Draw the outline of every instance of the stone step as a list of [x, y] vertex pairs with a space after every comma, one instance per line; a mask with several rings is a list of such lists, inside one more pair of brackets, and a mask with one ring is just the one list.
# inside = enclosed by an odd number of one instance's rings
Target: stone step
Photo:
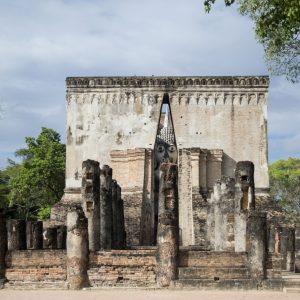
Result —
[[29, 290], [36, 289], [53, 289], [57, 290], [58, 289], [67, 289], [67, 285], [66, 281], [22, 281], [24, 282], [18, 281], [9, 281], [4, 284], [5, 289], [6, 288], [13, 289], [20, 289], [24, 290], [29, 289]]
[[228, 279], [249, 279], [249, 272], [248, 268], [236, 268], [202, 267], [185, 267], [183, 268], [179, 268], [179, 279], [210, 279], [216, 281]]
[[183, 251], [181, 250], [179, 254], [179, 266], [182, 267], [239, 267], [244, 268], [247, 264], [247, 254], [244, 252], [238, 252], [214, 251]]
[[300, 293], [300, 288], [284, 288], [283, 291], [287, 293]]
[[300, 274], [298, 273], [291, 272], [287, 271], [282, 271], [282, 275], [283, 283], [284, 288], [300, 288]]
[[239, 289], [243, 290], [252, 289], [257, 289], [257, 283], [255, 280], [249, 279], [236, 279], [222, 280], [200, 279], [179, 279], [174, 282], [174, 288], [178, 288], [182, 289], [183, 288], [209, 290], [216, 290]]

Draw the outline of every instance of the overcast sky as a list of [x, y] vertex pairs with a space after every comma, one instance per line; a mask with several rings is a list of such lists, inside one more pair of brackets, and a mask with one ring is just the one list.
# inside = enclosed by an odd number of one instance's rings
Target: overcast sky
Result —
[[[59, 132], [65, 141], [65, 77], [70, 76], [143, 75], [261, 75], [268, 74], [263, 57], [263, 49], [255, 40], [253, 25], [249, 19], [238, 15], [235, 8], [225, 8], [220, 2], [210, 14], [205, 14], [203, 8], [203, 0], [53, 0], [0, 0], [0, 108], [0, 167], [4, 167], [8, 157], [14, 158], [13, 151], [24, 146], [24, 136], [37, 136], [42, 126], [52, 128]], [[300, 157], [300, 85], [292, 85], [283, 78], [271, 77], [269, 100], [269, 162], [290, 157]]]

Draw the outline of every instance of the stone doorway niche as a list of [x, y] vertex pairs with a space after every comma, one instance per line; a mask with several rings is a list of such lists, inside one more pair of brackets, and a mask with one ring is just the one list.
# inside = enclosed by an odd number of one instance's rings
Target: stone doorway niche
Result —
[[173, 163], [177, 163], [178, 159], [178, 153], [173, 123], [170, 103], [168, 93], [165, 93], [163, 97], [157, 131], [154, 147], [153, 168], [152, 175], [153, 173], [153, 198], [154, 234], [154, 240], [153, 244], [156, 245], [157, 241], [158, 212], [159, 202], [159, 197], [160, 163], [168, 161]]

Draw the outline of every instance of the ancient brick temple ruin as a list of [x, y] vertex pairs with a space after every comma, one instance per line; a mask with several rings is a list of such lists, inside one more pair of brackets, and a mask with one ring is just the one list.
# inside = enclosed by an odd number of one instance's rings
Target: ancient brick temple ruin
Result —
[[117, 286], [132, 287], [196, 287], [200, 288], [281, 289], [300, 284], [300, 280], [288, 281], [286, 273], [300, 272], [300, 230], [287, 225], [282, 217], [271, 204], [269, 197], [268, 161], [267, 146], [267, 103], [269, 79], [265, 76], [221, 77], [152, 77], [85, 77], [67, 78], [67, 144], [66, 185], [63, 199], [52, 208], [51, 219], [47, 223], [9, 220], [0, 217], [0, 278], [5, 286], [64, 287], [75, 289], [86, 287]]

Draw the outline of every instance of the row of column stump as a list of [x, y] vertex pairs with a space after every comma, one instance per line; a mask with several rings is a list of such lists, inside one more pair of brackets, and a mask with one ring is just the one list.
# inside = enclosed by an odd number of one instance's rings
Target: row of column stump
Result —
[[118, 184], [117, 181], [112, 179], [112, 170], [108, 165], [104, 165], [100, 169], [99, 162], [92, 160], [85, 160], [82, 165], [82, 184], [81, 189], [82, 201], [81, 205], [88, 220], [89, 250], [94, 251], [102, 249], [123, 249], [126, 244], [126, 236], [124, 220], [124, 208], [123, 201], [121, 197], [121, 188]]
[[43, 228], [43, 221], [28, 221], [22, 220], [10, 219], [6, 221], [7, 235], [7, 248], [9, 251], [18, 250], [24, 250], [53, 249], [66, 249], [66, 226], [62, 225], [58, 226]]

